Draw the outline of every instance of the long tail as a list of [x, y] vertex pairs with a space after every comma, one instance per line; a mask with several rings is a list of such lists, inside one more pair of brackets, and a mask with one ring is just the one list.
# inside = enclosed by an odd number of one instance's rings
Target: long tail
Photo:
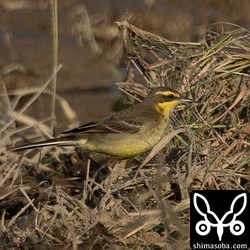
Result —
[[12, 148], [8, 149], [14, 152], [17, 151], [36, 148], [42, 147], [53, 146], [76, 146], [80, 144], [78, 142], [71, 137], [63, 137], [61, 138], [51, 139], [43, 141], [36, 142], [19, 146]]

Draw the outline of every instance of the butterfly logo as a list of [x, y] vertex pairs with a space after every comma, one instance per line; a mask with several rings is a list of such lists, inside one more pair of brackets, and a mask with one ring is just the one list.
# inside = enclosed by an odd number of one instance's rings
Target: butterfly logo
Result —
[[[242, 221], [236, 219], [245, 209], [247, 204], [247, 197], [246, 193], [239, 194], [234, 198], [232, 202], [229, 210], [223, 215], [221, 219], [212, 211], [211, 212], [210, 206], [206, 198], [202, 195], [195, 192], [193, 200], [194, 206], [196, 210], [203, 218], [203, 219], [196, 223], [195, 229], [198, 234], [202, 236], [208, 235], [212, 227], [217, 228], [217, 234], [220, 242], [221, 242], [225, 227], [229, 227], [231, 233], [236, 236], [243, 234], [245, 230], [245, 226]], [[243, 205], [239, 210], [240, 199], [243, 199]], [[198, 202], [201, 206], [199, 208]], [[231, 222], [225, 222], [226, 220]]]

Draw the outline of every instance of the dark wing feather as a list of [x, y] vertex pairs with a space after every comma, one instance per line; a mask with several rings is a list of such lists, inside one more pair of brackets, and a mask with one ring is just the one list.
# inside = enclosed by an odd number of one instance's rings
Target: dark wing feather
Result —
[[[117, 114], [115, 116], [113, 115], [107, 117], [100, 120], [94, 121], [91, 122], [80, 126], [71, 130], [69, 130], [62, 133], [65, 134], [86, 133], [135, 133], [139, 132], [141, 125], [141, 123], [137, 121], [136, 123], [132, 117], [124, 117], [124, 114], [121, 116]], [[126, 118], [128, 119], [123, 119]]]

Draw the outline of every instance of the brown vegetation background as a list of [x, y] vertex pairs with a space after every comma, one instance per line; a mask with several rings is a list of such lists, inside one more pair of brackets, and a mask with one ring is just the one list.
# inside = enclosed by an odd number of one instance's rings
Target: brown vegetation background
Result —
[[[250, 48], [249, 17], [250, 5], [248, 1], [149, 1], [75, 1], [71, 0], [49, 1], [12, 1], [0, 0], [0, 29], [3, 33], [0, 42], [0, 131], [1, 135], [0, 154], [0, 243], [2, 247], [30, 249], [52, 248], [89, 249], [189, 249], [189, 193], [195, 189], [236, 189], [249, 190], [250, 108], [249, 76]], [[171, 125], [165, 137], [153, 150], [135, 159], [119, 161], [91, 153], [87, 155], [72, 148], [50, 148], [13, 154], [7, 148], [23, 143], [52, 137], [71, 126], [100, 118], [110, 113], [112, 108], [118, 108], [117, 99], [125, 105], [130, 104], [143, 98], [151, 88], [165, 84], [173, 87], [195, 100], [191, 106], [179, 106], [171, 118]], [[58, 12], [58, 24], [54, 15]]]

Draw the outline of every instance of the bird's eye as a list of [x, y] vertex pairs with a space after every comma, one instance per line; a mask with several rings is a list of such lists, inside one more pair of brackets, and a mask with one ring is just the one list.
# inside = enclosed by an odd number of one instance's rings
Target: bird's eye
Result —
[[169, 94], [168, 96], [169, 100], [171, 100], [175, 97], [174, 96], [173, 94]]

